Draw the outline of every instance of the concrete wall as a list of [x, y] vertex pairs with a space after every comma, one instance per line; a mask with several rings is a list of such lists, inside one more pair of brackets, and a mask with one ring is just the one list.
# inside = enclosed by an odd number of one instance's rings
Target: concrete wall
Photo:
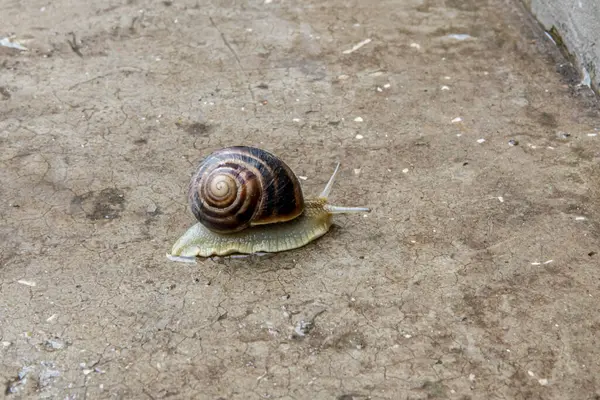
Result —
[[598, 94], [600, 91], [600, 0], [523, 0], [533, 14], [537, 18], [547, 31], [551, 33], [558, 43], [562, 40], [565, 49], [573, 58], [582, 75], [582, 83], [591, 86]]

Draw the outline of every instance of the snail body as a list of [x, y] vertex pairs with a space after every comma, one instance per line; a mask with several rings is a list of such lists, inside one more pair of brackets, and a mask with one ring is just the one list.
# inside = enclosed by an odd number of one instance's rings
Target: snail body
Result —
[[328, 232], [333, 222], [333, 214], [345, 213], [370, 212], [369, 208], [335, 206], [328, 203], [328, 198], [339, 168], [339, 163], [324, 189], [318, 197], [305, 199], [299, 181], [290, 168], [281, 160], [267, 151], [252, 147], [236, 146], [217, 150], [201, 162], [191, 180], [188, 191], [189, 205], [198, 222], [187, 230], [173, 246], [168, 258], [177, 261], [194, 261], [198, 257], [225, 256], [237, 254], [248, 254], [281, 252], [301, 247], [315, 240]]

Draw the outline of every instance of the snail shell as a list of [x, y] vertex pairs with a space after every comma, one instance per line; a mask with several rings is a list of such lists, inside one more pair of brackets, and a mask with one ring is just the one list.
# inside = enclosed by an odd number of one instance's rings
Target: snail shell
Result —
[[231, 233], [240, 231], [251, 226], [270, 224], [288, 221], [298, 217], [305, 209], [304, 199], [300, 184], [290, 167], [273, 154], [258, 148], [243, 146], [234, 146], [215, 151], [203, 160], [191, 180], [188, 193], [189, 204], [192, 212], [198, 221], [213, 232], [224, 233]]

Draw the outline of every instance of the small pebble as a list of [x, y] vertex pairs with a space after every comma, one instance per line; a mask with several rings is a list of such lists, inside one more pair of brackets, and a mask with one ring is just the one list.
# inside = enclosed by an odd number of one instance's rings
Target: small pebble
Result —
[[462, 118], [461, 117], [458, 117], [454, 118], [451, 122], [453, 123], [457, 123], [462, 121]]
[[380, 87], [378, 87], [375, 89], [379, 92], [382, 92], [384, 90]]
[[65, 343], [59, 339], [53, 338], [55, 339], [50, 339], [46, 341], [44, 345], [47, 351], [53, 351], [60, 350], [66, 347]]
[[539, 379], [538, 381], [540, 385], [544, 386], [548, 385], [548, 379]]
[[412, 48], [419, 49], [422, 47], [419, 44], [415, 43], [411, 43], [410, 46]]
[[354, 137], [359, 140], [360, 140], [364, 138], [364, 136], [360, 134], [358, 134]]
[[477, 142], [480, 143], [480, 144], [485, 142], [485, 139], [483, 138], [479, 139], [478, 138]]
[[384, 83], [384, 88], [386, 88], [386, 89], [391, 87], [391, 84], [390, 83], [386, 83], [385, 85]]
[[504, 201], [503, 197], [501, 196], [499, 196], [498, 199], [502, 204]]
[[511, 139], [508, 142], [509, 146], [516, 146], [520, 143], [517, 140]]
[[361, 117], [357, 117], [353, 120], [356, 122], [363, 122], [363, 118]]
[[356, 168], [355, 170], [354, 168], [354, 172], [356, 175], [360, 174], [361, 170], [360, 168]]
[[404, 173], [408, 173], [409, 171], [409, 169], [407, 168], [405, 168], [401, 171]]
[[569, 133], [560, 131], [560, 132], [557, 133], [557, 136], [562, 139], [566, 139], [570, 137], [572, 135], [570, 134]]
[[447, 86], [445, 85], [441, 87], [441, 90], [444, 91], [450, 90], [451, 89]]

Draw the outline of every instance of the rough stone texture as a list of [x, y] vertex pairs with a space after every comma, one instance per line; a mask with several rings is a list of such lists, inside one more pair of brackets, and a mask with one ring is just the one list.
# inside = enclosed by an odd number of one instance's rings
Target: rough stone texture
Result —
[[554, 28], [564, 43], [566, 49], [578, 65], [586, 84], [591, 85], [599, 94], [600, 86], [600, 2], [588, 0], [575, 0], [571, 1], [557, 0], [526, 0], [526, 3], [534, 14], [548, 31]]
[[[600, 128], [597, 98], [578, 79], [519, 3], [486, 0], [288, 1], [71, 1], [3, 0], [1, 36], [13, 35], [29, 52], [0, 46], [0, 377], [7, 398], [228, 399], [596, 399], [600, 396], [599, 295]], [[320, 192], [338, 160], [344, 169], [331, 197], [338, 204], [373, 206], [372, 214], [340, 217], [333, 232], [305, 248], [265, 258], [206, 260], [194, 265], [169, 262], [164, 254], [193, 221], [185, 203], [185, 188], [197, 161], [216, 147], [237, 144], [259, 145], [278, 154], [297, 172], [308, 195]], [[368, 38], [373, 40], [353, 52], [343, 53]]]

